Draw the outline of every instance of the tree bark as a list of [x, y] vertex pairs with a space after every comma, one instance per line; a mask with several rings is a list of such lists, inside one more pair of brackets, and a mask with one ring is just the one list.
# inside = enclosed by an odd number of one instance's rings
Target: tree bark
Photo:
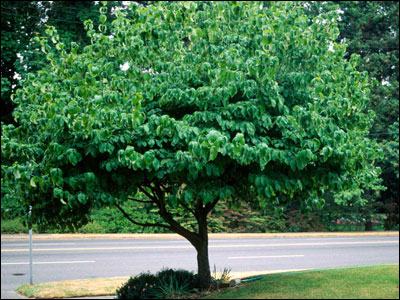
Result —
[[207, 289], [211, 284], [211, 275], [209, 263], [208, 250], [208, 233], [207, 218], [208, 210], [204, 209], [201, 202], [199, 202], [196, 211], [196, 217], [198, 222], [199, 230], [198, 235], [200, 240], [195, 246], [197, 253], [198, 273], [200, 284], [200, 289]]
[[365, 231], [371, 231], [373, 230], [372, 221], [371, 223], [371, 218], [369, 215], [366, 219], [366, 221], [364, 225], [365, 227]]
[[211, 284], [211, 275], [209, 263], [208, 250], [208, 241], [206, 240], [207, 241], [203, 241], [196, 247], [197, 253], [198, 273], [200, 285], [201, 290], [202, 289], [208, 289]]

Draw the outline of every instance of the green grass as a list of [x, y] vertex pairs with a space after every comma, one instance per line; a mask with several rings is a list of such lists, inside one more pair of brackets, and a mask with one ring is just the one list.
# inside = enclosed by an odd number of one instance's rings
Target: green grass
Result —
[[399, 299], [399, 266], [380, 266], [376, 267], [368, 267], [327, 270], [265, 275], [263, 279], [212, 293], [203, 298], [208, 299]]

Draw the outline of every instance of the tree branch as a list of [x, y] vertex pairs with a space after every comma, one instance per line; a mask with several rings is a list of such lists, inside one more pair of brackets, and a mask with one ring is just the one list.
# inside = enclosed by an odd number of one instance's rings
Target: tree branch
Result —
[[208, 215], [208, 214], [215, 206], [219, 200], [219, 198], [217, 198], [211, 203], [207, 203], [204, 208], [206, 212], [206, 215]]
[[180, 225], [172, 216], [167, 210], [165, 205], [163, 193], [160, 187], [156, 183], [154, 187], [153, 187], [150, 182], [148, 187], [152, 190], [153, 196], [142, 187], [137, 188], [142, 192], [157, 205], [160, 215], [169, 226], [165, 227], [184, 237], [195, 247], [199, 244], [201, 240], [198, 234], [187, 229]]
[[149, 193], [143, 188], [139, 186], [138, 189], [142, 192], [150, 199], [154, 202], [156, 203], [158, 202], [156, 198]]
[[161, 217], [171, 226], [171, 230], [172, 230], [180, 235], [184, 237], [196, 247], [200, 241], [200, 236], [196, 233], [192, 232], [189, 230], [185, 228], [177, 222], [167, 210], [165, 205], [163, 193], [159, 186], [156, 183], [154, 187], [150, 186], [156, 198], [158, 195], [158, 200], [156, 203], [159, 209]]
[[119, 205], [115, 203], [115, 205], [129, 221], [136, 225], [140, 226], [149, 227], [160, 227], [165, 228], [171, 230], [171, 227], [167, 225], [159, 223], [142, 223], [134, 221]]

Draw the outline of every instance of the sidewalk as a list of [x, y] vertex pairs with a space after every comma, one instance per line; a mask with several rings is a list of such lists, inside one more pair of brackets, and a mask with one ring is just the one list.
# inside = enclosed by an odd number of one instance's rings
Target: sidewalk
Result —
[[[293, 233], [211, 233], [208, 235], [209, 239], [218, 239], [241, 238], [286, 238], [309, 237], [336, 237], [371, 236], [399, 236], [399, 231], [372, 231], [370, 232], [315, 232]], [[170, 233], [152, 234], [37, 234], [33, 233], [33, 239], [37, 240], [56, 239], [185, 239], [177, 234]], [[29, 234], [1, 234], [1, 240], [25, 240], [29, 239]]]

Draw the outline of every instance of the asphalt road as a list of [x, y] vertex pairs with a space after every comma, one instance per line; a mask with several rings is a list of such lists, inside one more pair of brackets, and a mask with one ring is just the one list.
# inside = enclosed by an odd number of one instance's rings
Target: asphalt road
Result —
[[[158, 240], [100, 239], [81, 240], [33, 240], [33, 283], [89, 278], [94, 278], [135, 275], [144, 271], [156, 272], [165, 267], [178, 268], [196, 271], [197, 267], [195, 250], [186, 240], [178, 239]], [[331, 237], [295, 238], [250, 238], [228, 239], [213, 239], [209, 241], [209, 252], [210, 264], [212, 271], [215, 263], [216, 271], [222, 271], [225, 266], [231, 268], [232, 272], [326, 268], [360, 265], [369, 265], [387, 263], [399, 263], [399, 236], [377, 236], [375, 237]], [[19, 285], [29, 283], [29, 251], [28, 240], [1, 240], [1, 299], [12, 299], [17, 297], [15, 290]]]

